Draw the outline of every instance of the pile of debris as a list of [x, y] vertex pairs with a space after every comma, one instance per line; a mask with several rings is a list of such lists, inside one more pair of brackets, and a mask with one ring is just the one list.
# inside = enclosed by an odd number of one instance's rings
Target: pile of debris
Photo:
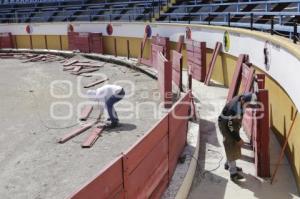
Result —
[[23, 60], [22, 63], [35, 62], [52, 62], [65, 60], [66, 59], [60, 56], [49, 54], [41, 54], [23, 53], [0, 53], [0, 59], [16, 59]]
[[[63, 62], [63, 71], [67, 71], [71, 73], [70, 74], [78, 76], [91, 77], [92, 77], [91, 73], [98, 71], [100, 70], [98, 69], [102, 67], [106, 64], [104, 63], [100, 64], [95, 62], [92, 62], [88, 60], [84, 61], [80, 61], [76, 59], [70, 59]], [[101, 78], [103, 79], [98, 79], [93, 82], [92, 82], [89, 84], [84, 86], [84, 88], [89, 88], [104, 82], [108, 80], [108, 78], [106, 77]]]

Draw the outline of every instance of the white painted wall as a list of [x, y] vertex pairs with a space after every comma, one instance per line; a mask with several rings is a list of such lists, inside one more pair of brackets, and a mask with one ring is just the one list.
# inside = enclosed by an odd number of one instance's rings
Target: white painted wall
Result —
[[[300, 83], [300, 64], [299, 59], [287, 50], [277, 45], [271, 44], [270, 56], [271, 60], [270, 69], [267, 71], [264, 66], [264, 58], [263, 49], [265, 44], [265, 40], [244, 34], [240, 33], [230, 33], [230, 50], [226, 53], [237, 57], [240, 53], [249, 54], [251, 62], [267, 73], [283, 87], [289, 95], [299, 110], [300, 110], [300, 92], [297, 88]], [[218, 41], [223, 42], [223, 37], [224, 31], [200, 27], [192, 27], [192, 38], [198, 41], [206, 41], [208, 48], [214, 48], [216, 42]], [[143, 23], [113, 23], [113, 36], [118, 36], [137, 37], [142, 38], [144, 34], [145, 24]], [[67, 28], [70, 23], [36, 23], [31, 24], [33, 31], [32, 35], [67, 35]], [[177, 41], [179, 36], [180, 35], [185, 34], [185, 26], [170, 24], [151, 24], [152, 30], [152, 35], [161, 34], [159, 35], [169, 37], [171, 41]], [[107, 23], [97, 22], [76, 22], [71, 23], [74, 27], [74, 31], [79, 32], [102, 32], [105, 36]], [[0, 32], [11, 32], [15, 35], [26, 35], [25, 27], [29, 24], [0, 24]]]

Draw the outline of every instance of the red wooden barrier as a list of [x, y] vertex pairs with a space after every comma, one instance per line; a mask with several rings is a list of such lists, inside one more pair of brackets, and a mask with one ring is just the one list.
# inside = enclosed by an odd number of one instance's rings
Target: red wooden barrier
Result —
[[199, 42], [192, 40], [188, 40], [186, 43], [187, 56], [188, 64], [189, 68], [190, 66], [190, 71], [193, 78], [203, 82], [205, 81], [206, 73], [206, 42]]
[[103, 46], [102, 37], [102, 33], [98, 33], [78, 32], [68, 32], [68, 38], [69, 50], [79, 50], [82, 52], [88, 53], [92, 52], [97, 53], [103, 53]]
[[94, 199], [98, 198], [105, 199], [122, 199], [126, 198], [131, 199], [140, 199], [148, 198], [159, 199], [165, 190], [175, 170], [178, 159], [183, 150], [186, 143], [187, 127], [189, 116], [191, 101], [191, 92], [185, 94], [159, 122], [135, 144], [126, 152], [107, 167], [100, 172], [96, 177], [73, 194], [68, 198], [77, 199]]
[[243, 93], [250, 92], [253, 86], [254, 76], [255, 71], [253, 67], [251, 66], [253, 65], [244, 64], [243, 62], [242, 67], [242, 71], [241, 75], [242, 75], [241, 83], [240, 87], [241, 85], [241, 92]]
[[258, 88], [261, 89], [265, 89], [265, 74], [256, 74], [256, 80], [258, 84]]
[[160, 92], [161, 98], [164, 104], [165, 109], [166, 108], [169, 108], [172, 104], [172, 71], [171, 62], [168, 61], [161, 53], [158, 54], [157, 63], [158, 77], [158, 81]]
[[242, 65], [244, 62], [246, 58], [246, 55], [244, 54], [240, 54], [238, 58], [232, 80], [230, 85], [229, 88], [227, 99], [227, 102], [233, 98], [237, 94], [238, 90], [238, 88], [241, 78], [240, 74], [241, 74], [242, 69]]
[[210, 80], [212, 75], [213, 70], [215, 66], [215, 64], [217, 57], [221, 50], [222, 44], [221, 42], [217, 42], [214, 49], [212, 56], [212, 58], [209, 65], [207, 74], [205, 80], [205, 84], [208, 85], [209, 85]]
[[152, 44], [152, 58], [151, 56], [152, 67], [156, 69], [157, 71], [158, 67], [157, 65], [158, 65], [157, 61], [159, 52], [160, 53], [163, 53], [163, 47], [158, 45]]
[[146, 36], [144, 36], [144, 39], [142, 44], [141, 45], [141, 56], [139, 59], [140, 62], [146, 65], [154, 67], [156, 70], [156, 64], [155, 62], [158, 50], [160, 52], [169, 60], [170, 54], [169, 42], [169, 38], [165, 37], [161, 37], [158, 35], [152, 37], [151, 52], [150, 58], [148, 59], [143, 58], [143, 54], [145, 46], [146, 38]]
[[255, 160], [257, 168], [257, 175], [261, 177], [270, 177], [270, 164], [269, 143], [269, 128], [270, 130], [269, 121], [269, 105], [268, 90], [259, 90], [257, 97], [259, 102], [263, 104], [263, 108], [258, 109], [257, 114], [256, 126], [255, 133], [256, 133], [255, 137], [255, 141], [254, 141], [256, 157], [257, 157]]
[[89, 43], [90, 47], [90, 52], [97, 53], [101, 53], [102, 55], [103, 51], [103, 40], [102, 33], [90, 33], [90, 45]]
[[126, 192], [125, 198], [131, 199], [134, 198], [149, 198], [158, 190], [162, 190], [157, 196], [159, 197], [165, 189], [167, 185], [167, 183], [160, 184], [165, 179], [168, 174], [168, 116], [165, 116], [161, 121], [132, 147], [129, 151], [124, 154], [124, 160], [123, 164], [124, 170], [124, 184]]
[[117, 159], [108, 166], [101, 171], [93, 180], [85, 185], [73, 194], [68, 198], [75, 199], [100, 199], [98, 198], [105, 199], [123, 199], [124, 197], [123, 180], [123, 176], [122, 157], [118, 157]]
[[177, 51], [173, 50], [172, 53], [172, 80], [178, 87], [180, 91], [184, 90], [182, 88], [182, 54], [178, 53]]
[[13, 37], [11, 33], [0, 33], [0, 48], [13, 48]]
[[187, 135], [188, 123], [189, 115], [191, 104], [191, 94], [189, 91], [182, 99], [174, 105], [169, 114], [169, 179], [171, 179], [176, 168], [177, 162], [186, 144]]

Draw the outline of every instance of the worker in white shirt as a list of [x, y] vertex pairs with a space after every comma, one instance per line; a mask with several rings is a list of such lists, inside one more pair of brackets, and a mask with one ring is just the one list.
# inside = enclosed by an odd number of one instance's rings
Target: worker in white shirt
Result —
[[105, 105], [105, 107], [107, 111], [109, 116], [109, 120], [111, 121], [110, 127], [113, 128], [118, 126], [119, 120], [116, 112], [114, 108], [114, 104], [120, 101], [125, 96], [125, 92], [123, 88], [122, 87], [117, 85], [108, 84], [94, 90], [88, 90], [87, 93], [89, 99], [97, 101], [102, 105]]

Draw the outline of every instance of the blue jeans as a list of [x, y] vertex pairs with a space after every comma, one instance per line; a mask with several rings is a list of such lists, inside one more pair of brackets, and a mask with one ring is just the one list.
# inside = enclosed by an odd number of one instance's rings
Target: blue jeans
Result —
[[108, 113], [109, 116], [112, 124], [114, 124], [118, 123], [119, 120], [116, 112], [114, 108], [114, 104], [121, 100], [125, 95], [125, 92], [123, 88], [119, 93], [112, 96], [105, 102], [106, 104], [106, 106]]

